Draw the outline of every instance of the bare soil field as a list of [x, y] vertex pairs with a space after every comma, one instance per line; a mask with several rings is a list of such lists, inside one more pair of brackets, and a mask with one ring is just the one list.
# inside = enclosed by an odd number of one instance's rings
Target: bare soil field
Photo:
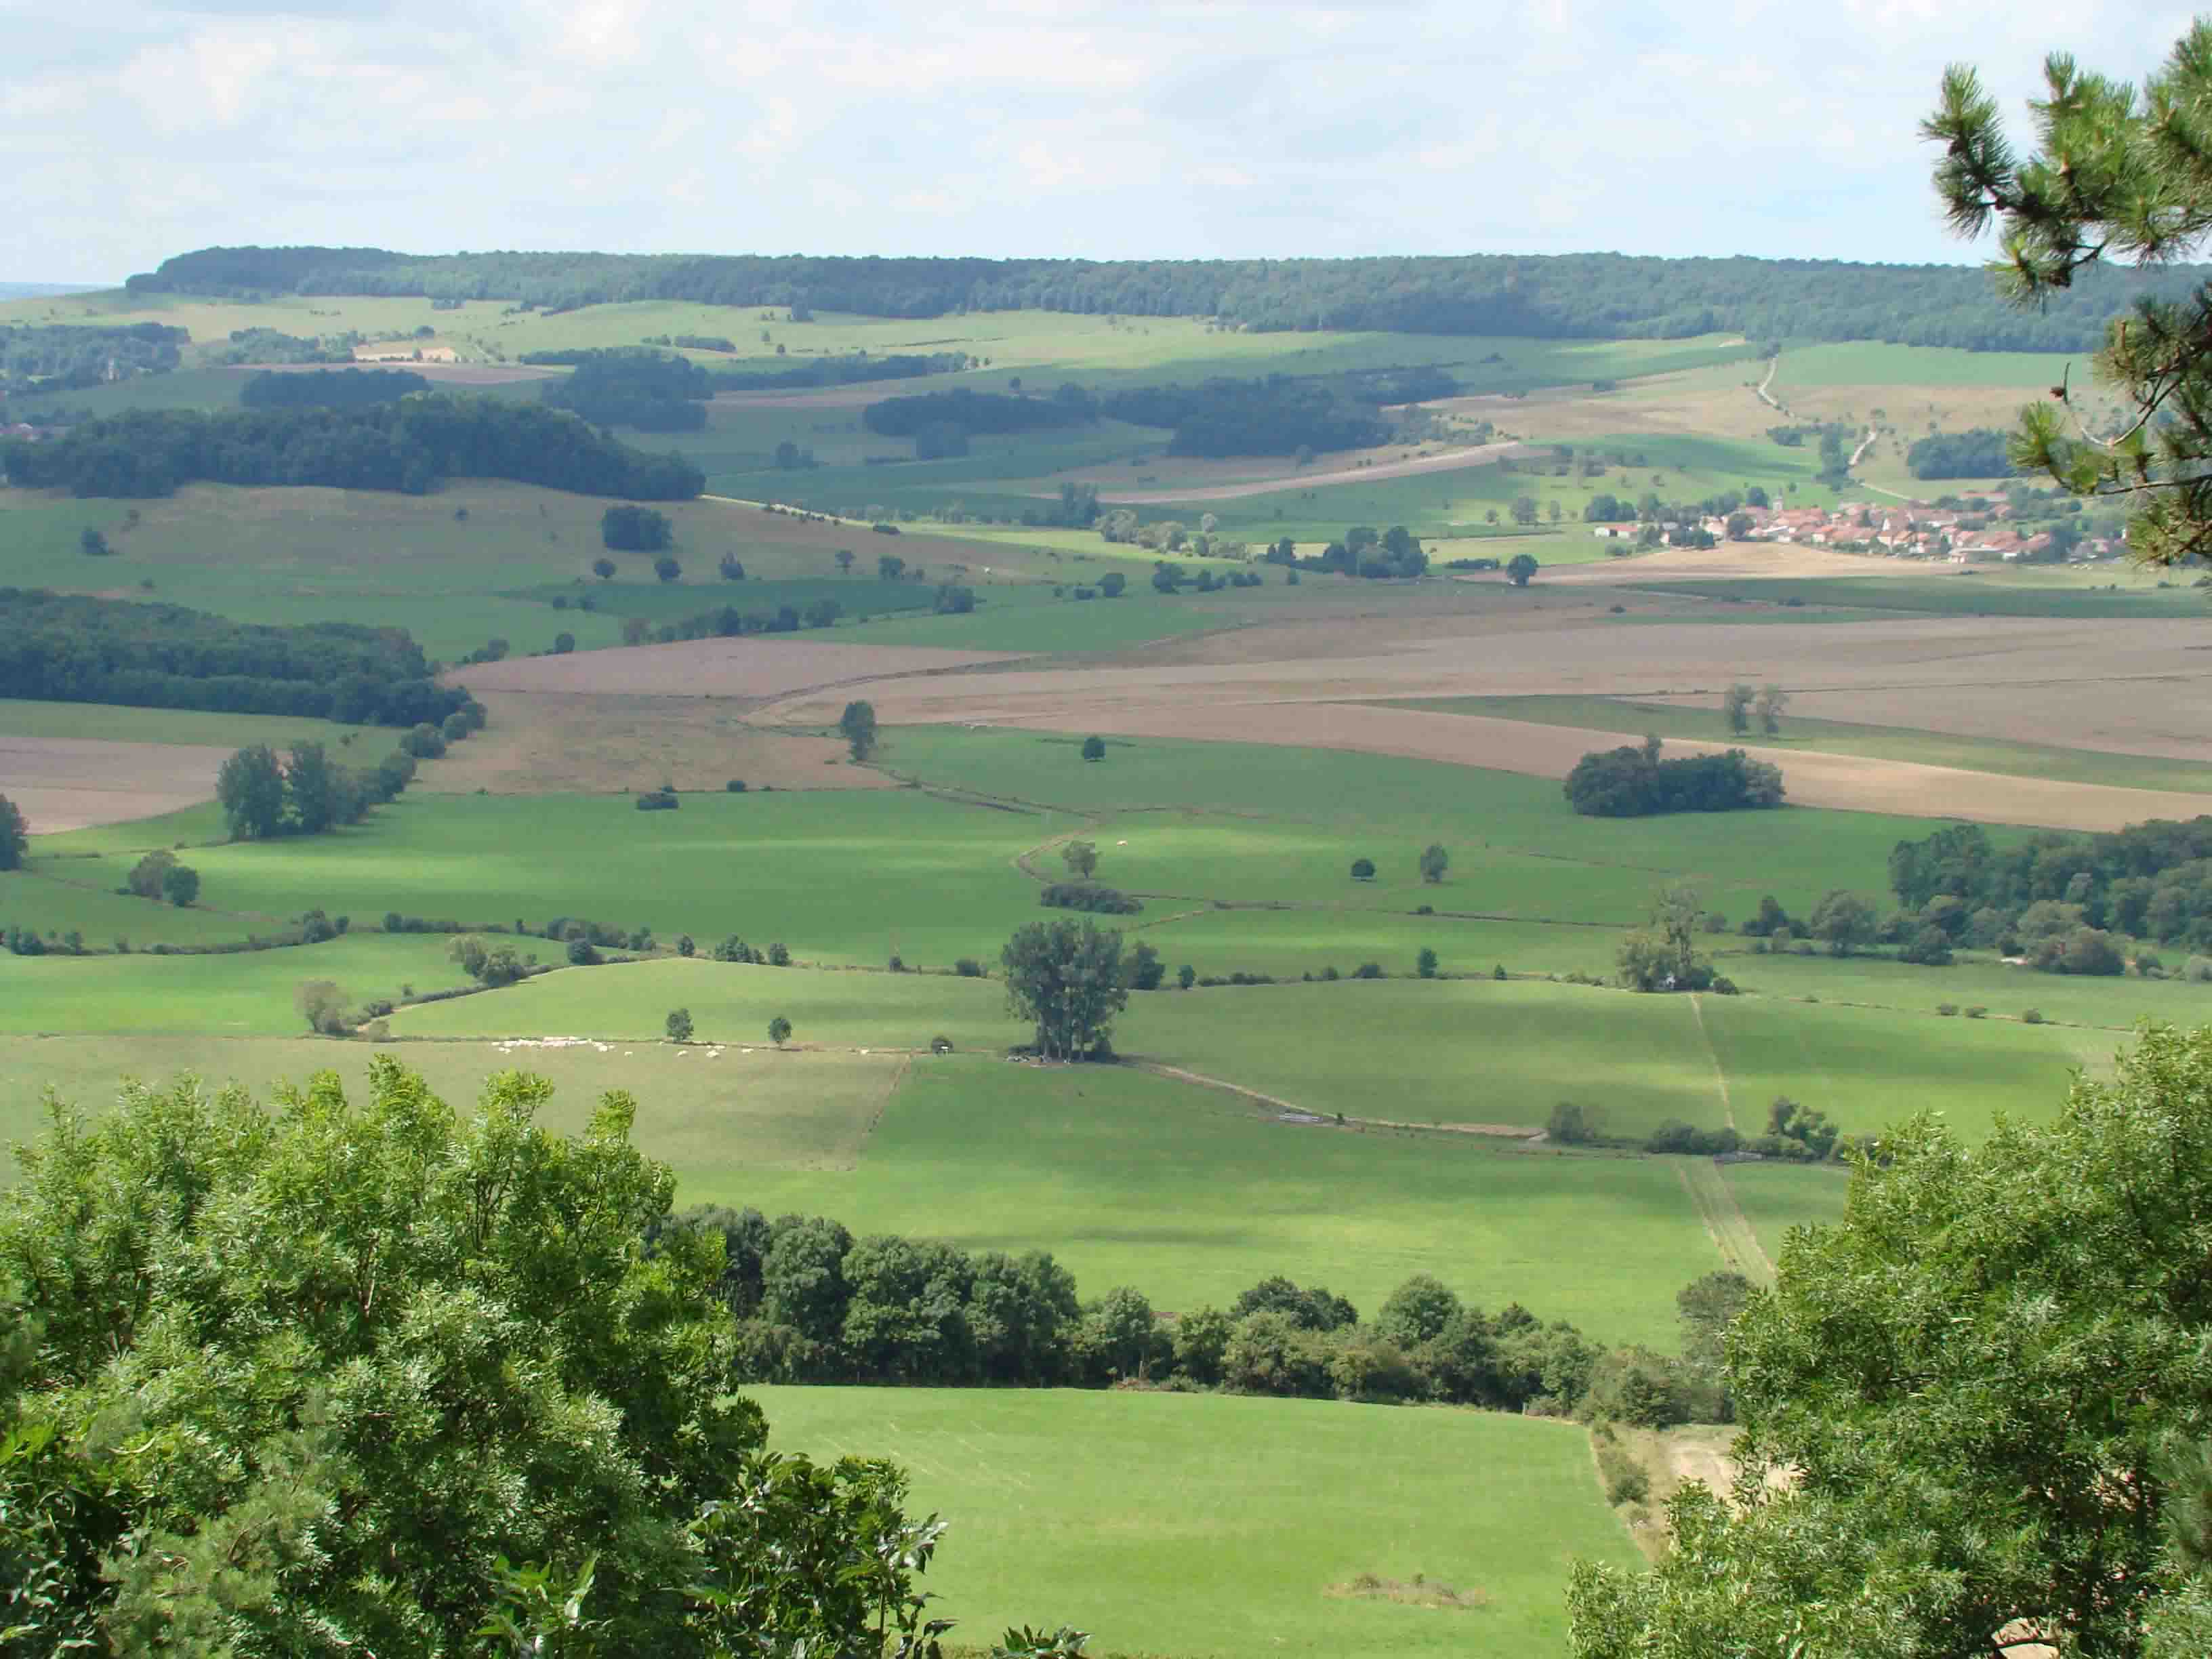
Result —
[[0, 736], [0, 788], [22, 812], [33, 833], [45, 834], [137, 819], [189, 806], [213, 797], [217, 771], [232, 751], [215, 746]]
[[684, 791], [720, 791], [732, 778], [777, 789], [865, 789], [897, 787], [881, 771], [849, 765], [842, 744], [823, 737], [759, 729], [745, 722], [738, 702], [708, 697], [489, 690], [479, 693], [490, 717], [485, 730], [421, 770], [417, 788], [433, 793], [531, 793], [646, 790], [670, 783]]
[[752, 636], [617, 648], [562, 655], [509, 659], [449, 672], [447, 678], [476, 692], [605, 693], [629, 696], [768, 698], [861, 681], [926, 675], [1018, 659], [1019, 653], [951, 651], [925, 647], [877, 647], [791, 641]]
[[[1526, 444], [1500, 443], [1405, 458], [1400, 449], [1379, 449], [1364, 453], [1371, 464], [1362, 465], [1337, 465], [1326, 470], [1282, 470], [1258, 478], [1250, 477], [1251, 461], [1172, 464], [1187, 483], [1133, 492], [1117, 487], [1117, 473], [1096, 468], [1061, 474], [1067, 481], [1097, 484], [1102, 501], [1115, 505], [1151, 505], [1228, 500], [1280, 492], [1285, 489], [1372, 482], [1431, 472], [1495, 465], [1501, 460], [1536, 453]], [[1027, 491], [1041, 496], [1056, 492], [1057, 477], [1053, 492]]]
[[[1843, 553], [1820, 547], [1784, 543], [1724, 542], [1711, 549], [1660, 549], [1600, 563], [1559, 567], [1543, 571], [1540, 580], [1547, 586], [1564, 584], [1582, 586], [1742, 578], [1795, 579], [1835, 577], [1928, 576], [1947, 574], [1954, 568], [1917, 561]], [[1496, 576], [1484, 575], [1468, 580], [1496, 580]]]

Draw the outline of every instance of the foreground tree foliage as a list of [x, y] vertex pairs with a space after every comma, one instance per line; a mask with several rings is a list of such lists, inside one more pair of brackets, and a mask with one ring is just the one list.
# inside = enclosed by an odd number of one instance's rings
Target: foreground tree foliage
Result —
[[[2212, 1532], [2201, 1444], [2212, 1424], [2212, 1282], [2206, 1276], [2206, 1218], [2212, 1215], [2212, 1032], [2149, 1028], [2111, 1084], [2078, 1081], [2060, 1119], [2047, 1127], [2006, 1124], [1973, 1149], [1923, 1115], [1860, 1165], [1841, 1224], [1791, 1236], [1772, 1292], [1753, 1292], [1727, 1340], [1727, 1376], [1743, 1426], [1735, 1509], [1694, 1485], [1674, 1503], [1674, 1551], [1648, 1574], [1581, 1565], [1569, 1595], [1577, 1659], [1772, 1654], [1803, 1659], [1955, 1659], [1992, 1655], [2030, 1629], [2069, 1656], [2201, 1656], [2212, 1617], [2202, 1571]], [[1786, 1490], [1766, 1486], [1769, 1471], [1790, 1472]]]
[[[1996, 104], [1972, 69], [1954, 65], [1943, 76], [1939, 108], [1923, 125], [1923, 135], [1944, 147], [1935, 184], [1954, 230], [1967, 236], [1999, 226], [2001, 289], [2023, 308], [2046, 307], [2109, 257], [2153, 269], [2194, 258], [2212, 235], [2212, 21], [2199, 19], [2142, 89], [2080, 69], [2071, 56], [2055, 52], [2046, 62], [2047, 97], [2033, 105], [2037, 150], [2021, 159], [2004, 134]], [[2135, 416], [2119, 434], [2094, 434], [2073, 418], [2069, 382], [2053, 388], [2051, 401], [2027, 407], [2011, 457], [2022, 468], [2047, 472], [2077, 495], [2124, 497], [2133, 504], [2128, 541], [2138, 559], [2173, 564], [2212, 550], [2212, 289], [2193, 283], [2165, 298], [2155, 289], [2138, 298], [2131, 313], [2110, 323], [2094, 362], [2096, 380], [2126, 399]]]
[[240, 1091], [133, 1088], [95, 1124], [59, 1108], [0, 1212], [0, 1639], [8, 1652], [422, 1656], [466, 1653], [493, 1616], [524, 1620], [520, 1652], [561, 1613], [556, 1595], [533, 1614], [525, 1562], [561, 1583], [586, 1575], [588, 1632], [544, 1651], [669, 1656], [860, 1652], [882, 1619], [914, 1625], [910, 1579], [935, 1541], [935, 1522], [907, 1523], [896, 1470], [851, 1461], [828, 1469], [764, 1455], [758, 1408], [727, 1391], [732, 1353], [720, 1238], [697, 1231], [641, 1241], [670, 1206], [673, 1177], [629, 1144], [634, 1103], [612, 1093], [574, 1139], [538, 1127], [550, 1085], [517, 1073], [492, 1079], [473, 1117], [462, 1118], [389, 1058], [378, 1058], [357, 1103], [327, 1073], [262, 1109]]

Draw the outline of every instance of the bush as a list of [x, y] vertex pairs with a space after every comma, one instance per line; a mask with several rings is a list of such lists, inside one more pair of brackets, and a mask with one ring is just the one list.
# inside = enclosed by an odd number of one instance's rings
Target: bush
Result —
[[1379, 963], [1370, 961], [1361, 964], [1354, 970], [1351, 977], [1356, 980], [1380, 980], [1387, 976]]
[[690, 1042], [694, 1030], [693, 1019], [687, 1008], [678, 1008], [670, 1012], [665, 1018], [665, 1027], [668, 1040], [673, 1043], [684, 1044]]
[[345, 994], [335, 982], [325, 979], [301, 982], [295, 994], [295, 1003], [312, 1031], [325, 1036], [344, 1036], [348, 1030]]
[[1601, 1139], [1601, 1115], [1597, 1109], [1585, 1107], [1572, 1102], [1560, 1102], [1553, 1108], [1547, 1121], [1546, 1133], [1548, 1139], [1569, 1145], [1590, 1144]]
[[1980, 1019], [1986, 1017], [1987, 1010], [1984, 1006], [1969, 1006], [1964, 1009], [1965, 1017], [1972, 1019]]
[[1040, 903], [1043, 906], [1095, 914], [1128, 915], [1142, 911], [1142, 902], [1117, 890], [1090, 883], [1069, 882], [1049, 884], [1040, 891]]
[[1376, 866], [1371, 860], [1363, 857], [1354, 860], [1349, 868], [1352, 879], [1362, 881], [1372, 880], [1376, 874]]
[[2033, 1025], [2045, 1023], [2045, 1017], [2039, 1010], [2031, 1007], [2023, 1011], [2021, 1017], [2022, 1023]]
[[1596, 1451], [1597, 1465], [1607, 1502], [1615, 1506], [1647, 1501], [1650, 1495], [1650, 1474], [1640, 1461], [1617, 1444], [1601, 1444]]
[[190, 907], [197, 898], [200, 887], [200, 877], [193, 867], [176, 863], [167, 869], [162, 878], [162, 893], [170, 903], [178, 908]]
[[957, 976], [970, 978], [981, 978], [987, 976], [983, 966], [975, 958], [963, 957], [957, 960], [954, 964], [954, 971]]
[[746, 793], [747, 786], [744, 780], [732, 778], [726, 782], [725, 788], [726, 793]]
[[1423, 979], [1436, 979], [1438, 972], [1438, 957], [1433, 948], [1425, 947], [1418, 953], [1416, 965], [1417, 976]]
[[567, 948], [567, 959], [571, 965], [577, 966], [599, 965], [604, 959], [598, 949], [586, 938], [570, 940]]
[[938, 1035], [931, 1039], [929, 1045], [932, 1054], [945, 1054], [954, 1051], [954, 1046], [950, 1037], [943, 1035]]
[[1105, 757], [1106, 745], [1103, 738], [1095, 735], [1086, 738], [1081, 748], [1081, 758], [1086, 762], [1102, 762]]
[[1960, 1012], [1959, 1006], [1954, 1003], [1945, 1002], [1936, 1005], [1936, 1012], [1941, 1017], [1954, 1017]]
[[678, 810], [680, 805], [679, 798], [675, 792], [664, 789], [641, 793], [635, 799], [635, 805], [637, 811], [654, 811]]

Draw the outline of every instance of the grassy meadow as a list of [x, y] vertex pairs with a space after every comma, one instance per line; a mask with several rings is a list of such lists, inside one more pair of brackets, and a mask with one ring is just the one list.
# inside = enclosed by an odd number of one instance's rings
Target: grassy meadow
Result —
[[[953, 1523], [925, 1583], [960, 1625], [953, 1640], [982, 1644], [1010, 1624], [1073, 1624], [1094, 1634], [1091, 1651], [1210, 1659], [1266, 1653], [1336, 1659], [1455, 1654], [1523, 1655], [1559, 1651], [1565, 1632], [1559, 1587], [1575, 1558], [1632, 1565], [1637, 1556], [1601, 1498], [1584, 1434], [1571, 1425], [1479, 1413], [1147, 1394], [766, 1388], [751, 1391], [769, 1416], [772, 1446], [817, 1455], [891, 1455], [911, 1473], [914, 1510], [940, 1512]], [[1410, 1586], [1417, 1576], [1458, 1592], [1468, 1605], [1442, 1607], [1348, 1591], [1361, 1574]]]

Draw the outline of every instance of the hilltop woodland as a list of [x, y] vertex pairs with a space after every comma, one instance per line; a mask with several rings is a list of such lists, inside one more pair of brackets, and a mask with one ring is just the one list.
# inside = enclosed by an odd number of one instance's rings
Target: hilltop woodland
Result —
[[213, 248], [177, 256], [128, 282], [131, 292], [229, 297], [295, 295], [422, 296], [441, 301], [501, 300], [556, 310], [613, 302], [658, 300], [788, 308], [797, 321], [814, 310], [910, 318], [1023, 308], [1103, 315], [1207, 317], [1250, 330], [1354, 330], [1553, 338], [1681, 337], [1729, 330], [1761, 339], [1871, 340], [2002, 350], [2084, 350], [2100, 342], [2106, 324], [2144, 295], [2178, 303], [2196, 287], [2193, 271], [2094, 269], [2033, 313], [1992, 311], [1981, 276], [1966, 266], [1909, 267], [1741, 258], [1677, 260], [1604, 254], [1176, 262], [517, 253], [420, 256], [372, 248]]
[[0, 441], [0, 471], [17, 487], [64, 489], [79, 497], [158, 498], [198, 480], [237, 484], [309, 484], [423, 494], [453, 476], [507, 479], [584, 493], [658, 501], [695, 498], [704, 486], [699, 468], [677, 455], [651, 456], [622, 444], [565, 412], [480, 396], [432, 394], [344, 409], [323, 406], [252, 409], [216, 412], [134, 410], [75, 425], [56, 441]]

